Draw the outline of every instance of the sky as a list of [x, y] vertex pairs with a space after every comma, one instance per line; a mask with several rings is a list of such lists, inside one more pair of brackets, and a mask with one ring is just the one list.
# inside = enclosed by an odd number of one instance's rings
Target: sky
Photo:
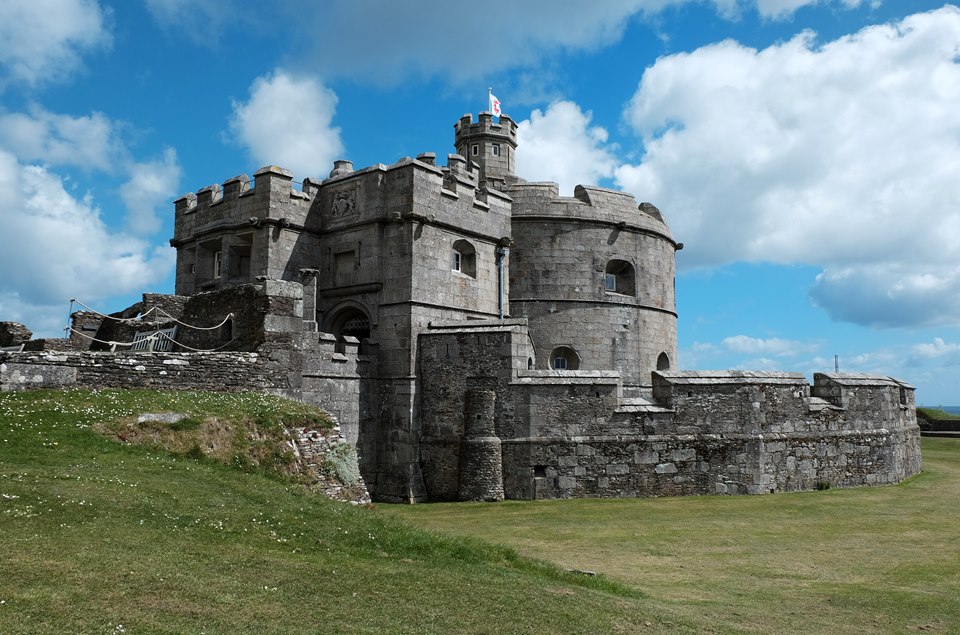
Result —
[[528, 180], [553, 180], [568, 195], [579, 182], [624, 190], [659, 207], [684, 249], [677, 254], [680, 368], [815, 371], [839, 370], [891, 375], [917, 387], [918, 404], [960, 405], [960, 6], [919, 0], [531, 0], [510, 4], [447, 0], [271, 0], [4, 0], [0, 8], [0, 319], [24, 322], [39, 336], [62, 337], [73, 298], [101, 312], [121, 311], [147, 292], [173, 293], [173, 201], [181, 195], [273, 163], [293, 170], [295, 180], [326, 178], [335, 159], [351, 159], [358, 168], [428, 152], [453, 153], [453, 124], [464, 114], [485, 111], [490, 86], [518, 127], [517, 174]]

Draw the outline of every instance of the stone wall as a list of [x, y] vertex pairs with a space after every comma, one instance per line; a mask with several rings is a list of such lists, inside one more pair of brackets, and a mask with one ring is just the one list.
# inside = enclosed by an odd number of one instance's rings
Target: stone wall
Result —
[[268, 358], [255, 353], [206, 353], [202, 354], [129, 352], [124, 353], [55, 351], [50, 352], [0, 353], [0, 391], [42, 388], [59, 388], [78, 387], [95, 389], [104, 387], [165, 389], [170, 390], [252, 390], [286, 394], [291, 390], [286, 381], [287, 371]]
[[468, 410], [466, 395], [469, 390], [487, 390], [496, 394], [493, 416], [494, 436], [502, 439], [517, 436], [517, 427], [524, 424], [516, 418], [510, 394], [510, 387], [514, 374], [532, 363], [533, 352], [523, 320], [490, 321], [469, 322], [439, 322], [420, 335], [419, 356], [420, 393], [419, 460], [425, 489], [430, 500], [456, 500], [460, 497], [461, 445], [466, 431], [464, 423]]
[[529, 340], [521, 322], [509, 328], [441, 328], [421, 336], [421, 363], [437, 371], [423, 374], [421, 392], [423, 419], [420, 454], [425, 486], [432, 500], [456, 500], [463, 478], [465, 394], [478, 387], [496, 392], [494, 429], [500, 444], [505, 498], [613, 497], [737, 493], [755, 494], [900, 482], [921, 469], [912, 387], [886, 377], [848, 374], [817, 374], [812, 388], [801, 374], [738, 372], [653, 372], [653, 399], [624, 397], [619, 374], [611, 371], [541, 371], [522, 368]]
[[297, 465], [313, 482], [312, 488], [321, 492], [332, 499], [364, 504], [370, 503], [371, 499], [357, 465], [357, 457], [353, 444], [343, 438], [339, 424], [335, 423], [333, 430], [320, 430], [308, 428], [294, 428], [285, 430], [297, 461]]

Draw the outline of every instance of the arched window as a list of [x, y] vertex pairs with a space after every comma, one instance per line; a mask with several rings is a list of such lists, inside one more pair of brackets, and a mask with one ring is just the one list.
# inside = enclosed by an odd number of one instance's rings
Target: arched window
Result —
[[457, 240], [453, 245], [451, 256], [451, 269], [476, 279], [476, 251], [473, 245], [469, 242], [465, 240]]
[[657, 362], [657, 370], [670, 370], [670, 362], [669, 358], [666, 353], [662, 352], [658, 357]]
[[608, 262], [605, 269], [604, 288], [606, 292], [632, 296], [636, 296], [635, 285], [635, 270], [632, 264], [628, 261], [615, 259]]
[[550, 358], [551, 368], [558, 370], [578, 370], [580, 365], [580, 357], [573, 348], [562, 346], [555, 349], [551, 354]]

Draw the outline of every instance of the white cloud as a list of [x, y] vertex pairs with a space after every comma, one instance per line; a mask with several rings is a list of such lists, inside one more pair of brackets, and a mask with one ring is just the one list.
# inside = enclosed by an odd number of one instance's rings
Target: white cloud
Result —
[[[948, 6], [937, 11], [910, 16], [899, 23], [875, 26], [819, 46], [811, 32], [759, 51], [728, 41], [660, 59], [647, 69], [624, 117], [644, 140], [643, 163], [619, 167], [616, 180], [623, 187], [663, 209], [676, 237], [688, 245], [679, 261], [681, 267], [712, 266], [738, 261], [815, 264], [826, 268], [813, 289], [814, 298], [837, 318], [878, 325], [960, 322], [956, 302], [935, 293], [960, 291], [960, 213], [960, 153], [957, 148], [960, 126], [956, 105], [960, 100], [960, 8]], [[932, 306], [903, 306], [899, 301], [918, 297], [936, 299]]]
[[[250, 19], [241, 2], [222, 0], [147, 0], [147, 6], [157, 23], [198, 42], [219, 42], [227, 29], [236, 29], [248, 38], [276, 29], [285, 31], [295, 50], [288, 56], [287, 65], [301, 64], [298, 70], [318, 73], [324, 77], [344, 76], [353, 80], [392, 85], [411, 77], [439, 76], [459, 85], [506, 69], [533, 68], [563, 52], [592, 51], [620, 40], [630, 19], [651, 19], [667, 8], [700, 2], [704, 0], [606, 0], [597, 3], [578, 0], [529, 0], [500, 8], [483, 7], [463, 0], [362, 0], [319, 4], [313, 0], [281, 0], [256, 6], [257, 21]], [[795, 9], [810, 3], [838, 4], [823, 0], [708, 0], [724, 18], [735, 19], [745, 10], [757, 10], [766, 18], [781, 19], [790, 17]], [[857, 6], [861, 0], [839, 0], [840, 6]], [[545, 89], [524, 85], [523, 92], [536, 93]], [[317, 36], [317, 24], [322, 25], [322, 37]]]
[[876, 327], [893, 327], [905, 325], [956, 325], [960, 319], [960, 267], [942, 265], [928, 255], [918, 250], [918, 258], [912, 261], [830, 267], [818, 276], [809, 293], [813, 302], [827, 311], [835, 319]]
[[310, 64], [325, 74], [340, 74], [389, 83], [399, 82], [401, 73], [429, 76], [437, 72], [457, 82], [508, 68], [527, 66], [561, 50], [588, 50], [619, 40], [630, 15], [647, 10], [655, 11], [672, 2], [664, 0], [611, 0], [600, 3], [584, 3], [577, 0], [533, 0], [513, 5], [500, 12], [468, 3], [445, 0], [428, 0], [412, 3], [389, 0], [359, 0], [352, 2], [327, 5], [328, 11], [324, 16], [324, 37], [314, 37], [311, 32], [305, 42], [311, 52]]
[[128, 211], [127, 222], [132, 232], [139, 235], [144, 235], [156, 232], [161, 224], [158, 214], [162, 205], [169, 201], [172, 193], [177, 191], [181, 174], [175, 150], [167, 147], [162, 156], [152, 161], [133, 164], [130, 168], [130, 178], [120, 189], [120, 195]]
[[259, 7], [253, 12], [246, 8], [237, 0], [144, 0], [146, 7], [156, 22], [162, 27], [169, 30], [175, 29], [196, 44], [205, 45], [218, 45], [226, 27], [230, 26], [246, 30], [249, 36], [253, 34], [256, 23], [256, 17], [267, 17], [274, 2]]
[[279, 69], [274, 74], [256, 79], [250, 89], [248, 102], [234, 102], [230, 128], [237, 140], [247, 147], [251, 157], [261, 165], [278, 165], [293, 171], [295, 179], [326, 177], [332, 168], [333, 161], [341, 157], [344, 150], [340, 137], [340, 130], [331, 126], [337, 102], [336, 94], [310, 77], [296, 78]]
[[760, 15], [766, 18], [781, 19], [792, 14], [798, 9], [804, 6], [817, 4], [817, 0], [757, 0], [757, 8]]
[[99, 210], [89, 198], [77, 199], [66, 191], [60, 177], [43, 167], [22, 164], [10, 153], [0, 150], [0, 221], [5, 229], [0, 234], [0, 271], [9, 272], [0, 281], [0, 300], [4, 310], [13, 305], [18, 315], [30, 315], [41, 320], [48, 319], [46, 309], [55, 305], [62, 316], [69, 298], [76, 297], [89, 302], [112, 295], [145, 289], [164, 278], [172, 265], [174, 253], [169, 248], [152, 246], [144, 241], [124, 234], [112, 232], [103, 224]]
[[82, 54], [110, 46], [112, 38], [108, 30], [108, 12], [100, 7], [96, 0], [4, 0], [0, 6], [0, 85], [5, 79], [30, 85], [65, 79], [80, 66]]
[[10, 321], [22, 323], [30, 329], [34, 339], [45, 337], [57, 338], [66, 336], [64, 329], [67, 323], [68, 303], [64, 301], [49, 305], [42, 305], [32, 304], [23, 300], [16, 291], [6, 291], [0, 290], [0, 315], [4, 321]]
[[825, 5], [835, 5], [839, 4], [842, 8], [853, 9], [865, 4], [875, 8], [881, 4], [881, 0], [840, 0], [836, 3], [829, 0], [756, 0], [756, 7], [758, 12], [763, 18], [777, 20], [789, 18], [799, 9], [806, 6]]
[[96, 169], [110, 172], [116, 168], [116, 163], [124, 158], [126, 151], [118, 136], [115, 123], [101, 113], [95, 112], [87, 116], [74, 116], [52, 113], [34, 104], [29, 113], [0, 113], [0, 146], [14, 152], [21, 161], [50, 163]]
[[731, 370], [773, 371], [782, 371], [784, 370], [779, 362], [773, 359], [764, 357], [745, 360], [733, 366]]
[[28, 113], [0, 113], [0, 150], [10, 151], [20, 163], [37, 163], [49, 166], [79, 168], [85, 172], [98, 171], [110, 174], [127, 174], [129, 179], [120, 189], [119, 193], [128, 210], [127, 225], [134, 233], [142, 235], [156, 231], [160, 225], [157, 216], [158, 207], [170, 198], [178, 187], [181, 170], [174, 149], [166, 149], [160, 158], [144, 162], [137, 162], [125, 144], [122, 132], [126, 126], [98, 112], [85, 116], [75, 116], [53, 113], [33, 104]]
[[956, 365], [960, 364], [960, 343], [949, 343], [940, 337], [935, 337], [932, 342], [927, 342], [914, 345], [911, 349], [912, 361], [915, 363], [928, 360], [936, 360], [942, 363], [950, 365]]
[[820, 345], [792, 340], [777, 338], [755, 338], [744, 335], [737, 335], [722, 339], [721, 344], [727, 349], [734, 352], [752, 354], [764, 354], [778, 356], [793, 356], [804, 353], [815, 352]]
[[537, 109], [532, 112], [530, 119], [518, 123], [517, 173], [527, 180], [536, 181], [545, 180], [558, 182], [562, 194], [571, 195], [576, 184], [597, 184], [601, 179], [613, 176], [617, 163], [607, 143], [608, 133], [603, 127], [590, 127], [591, 113], [581, 111], [577, 105], [568, 101], [559, 101], [550, 105], [545, 113]]

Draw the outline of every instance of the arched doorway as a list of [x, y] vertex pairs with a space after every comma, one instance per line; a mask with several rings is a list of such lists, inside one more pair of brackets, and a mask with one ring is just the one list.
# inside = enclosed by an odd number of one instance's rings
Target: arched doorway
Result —
[[342, 343], [345, 336], [350, 336], [362, 341], [371, 337], [371, 320], [363, 309], [354, 305], [347, 305], [331, 313], [330, 317], [324, 321], [324, 330], [336, 336], [338, 343]]

